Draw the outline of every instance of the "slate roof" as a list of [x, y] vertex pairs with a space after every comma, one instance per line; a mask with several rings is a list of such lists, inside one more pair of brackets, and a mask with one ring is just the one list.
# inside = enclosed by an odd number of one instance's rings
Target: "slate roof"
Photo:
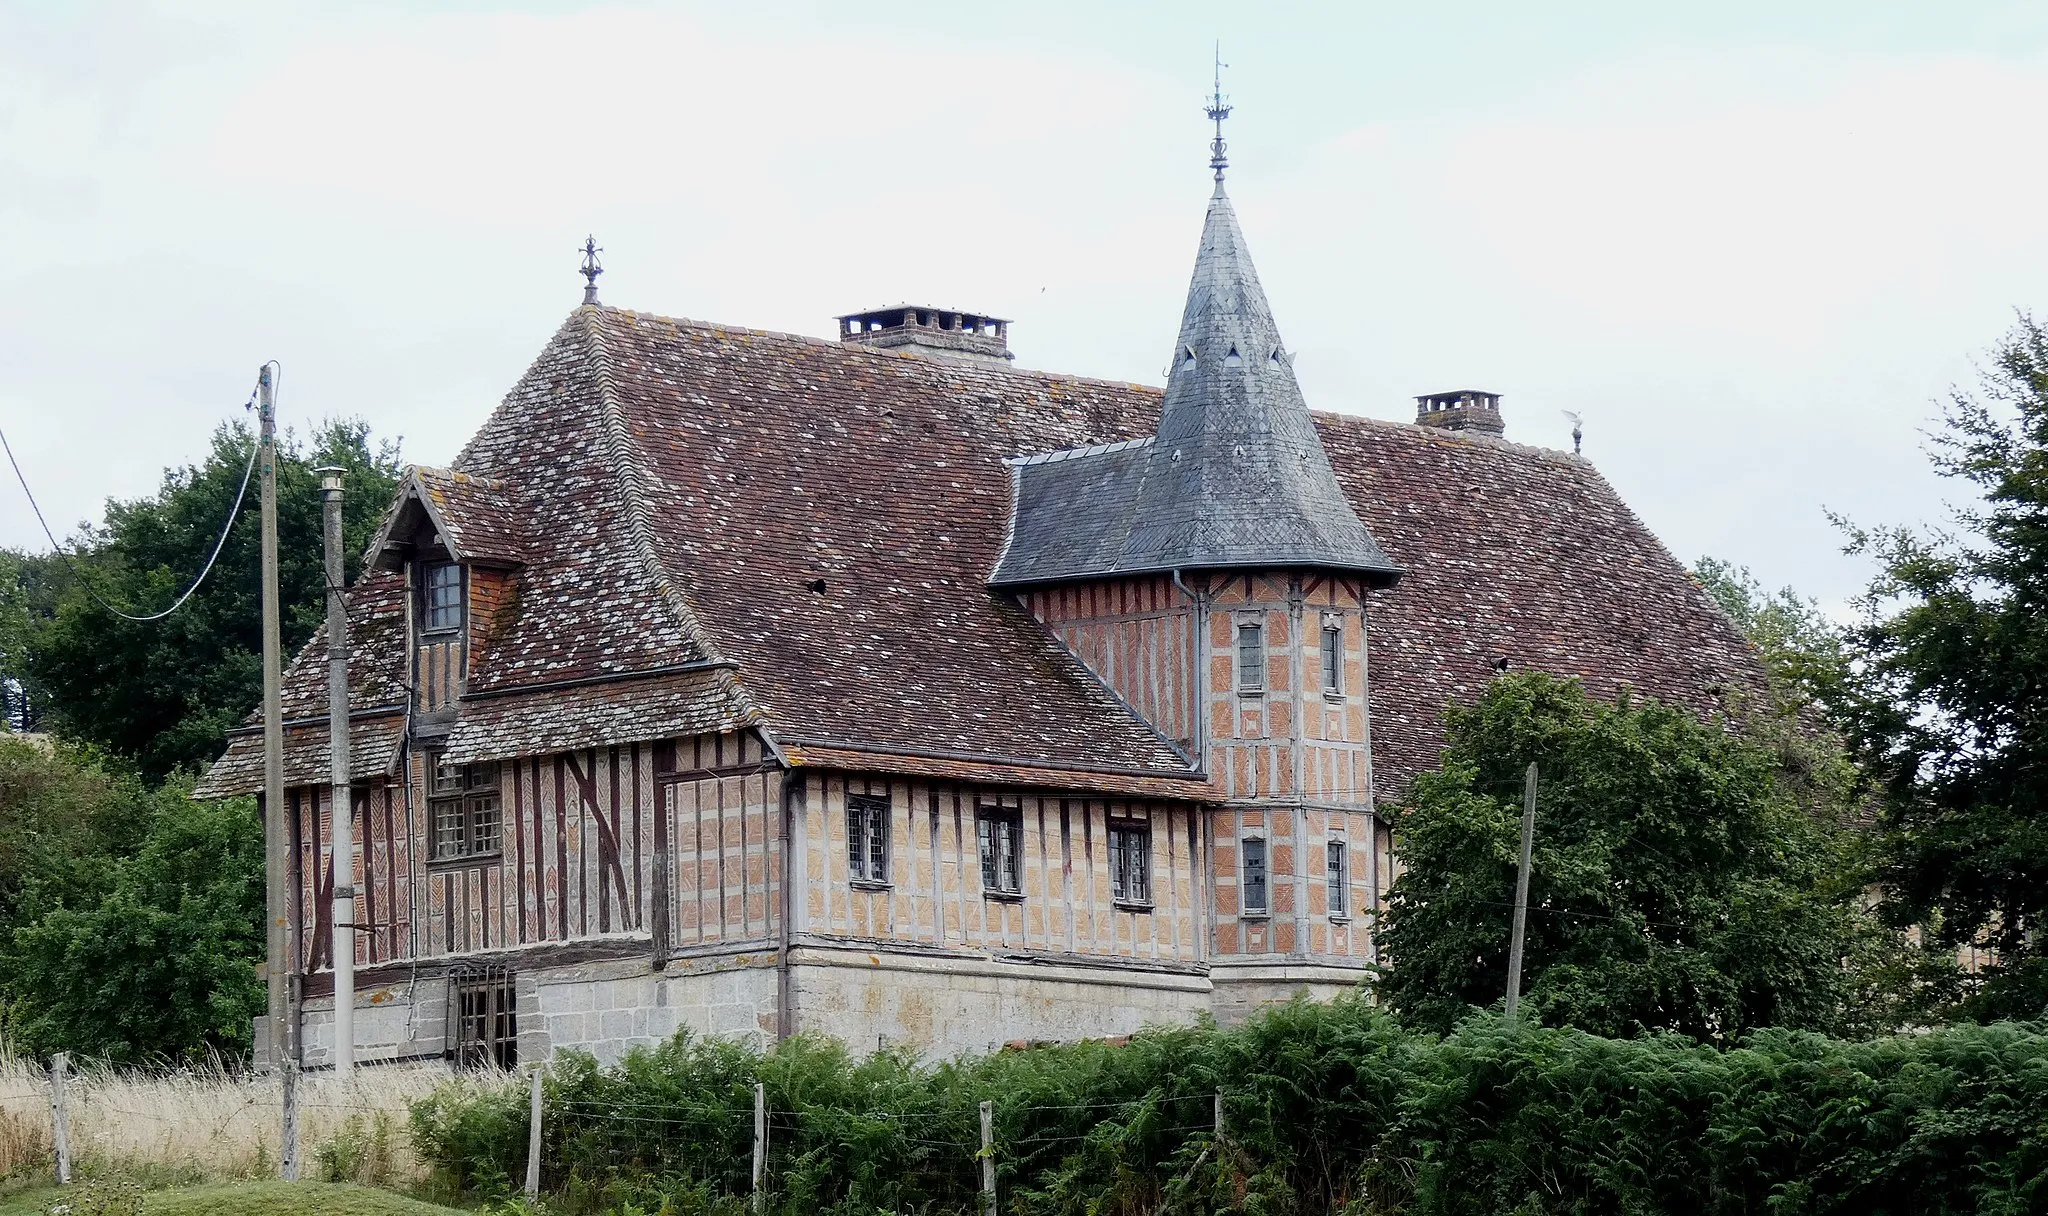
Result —
[[[1143, 440], [1157, 430], [1163, 395], [1154, 389], [585, 306], [577, 309], [453, 466], [456, 473], [493, 482], [525, 526], [516, 610], [481, 657], [456, 736], [465, 750], [541, 752], [645, 737], [633, 689], [654, 690], [648, 721], [762, 727], [793, 763], [1157, 796], [1203, 796], [1183, 758], [987, 580], [1005, 546], [1014, 488], [1008, 461], [1033, 454]], [[1436, 761], [1442, 706], [1477, 695], [1497, 660], [1582, 677], [1603, 696], [1625, 683], [1666, 699], [1709, 708], [1722, 688], [1761, 681], [1754, 653], [1587, 461], [1489, 438], [1323, 413], [1312, 418], [1346, 501], [1408, 578], [1372, 597], [1371, 648], [1376, 785], [1384, 798]], [[377, 571], [351, 594], [358, 707], [403, 700], [403, 590], [397, 575]], [[287, 675], [287, 715], [318, 714], [324, 705], [324, 644], [316, 637]], [[662, 683], [675, 668], [693, 663], [721, 677]], [[1132, 462], [1157, 444], [1120, 448]]]
[[446, 742], [446, 759], [456, 763], [509, 759], [533, 754], [534, 740], [547, 739], [547, 750], [555, 751], [663, 740], [733, 730], [740, 724], [728, 687], [730, 671], [711, 669], [470, 700]]
[[1402, 572], [1382, 550], [1339, 488], [1300, 390], [1220, 177], [1210, 201], [1189, 292], [1172, 355], [1156, 441], [1145, 448], [1062, 454], [1016, 465], [1017, 507], [1012, 535], [993, 580], [998, 587], [1088, 579], [1109, 575], [1210, 568], [1307, 568], [1361, 573], [1369, 584], [1390, 585]]

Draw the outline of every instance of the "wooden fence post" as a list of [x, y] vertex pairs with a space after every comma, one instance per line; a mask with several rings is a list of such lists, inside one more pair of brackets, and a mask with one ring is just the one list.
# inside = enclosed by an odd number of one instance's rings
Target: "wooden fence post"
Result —
[[985, 1099], [980, 1104], [980, 1118], [983, 1207], [985, 1216], [997, 1216], [996, 1172], [993, 1151], [993, 1102]]
[[525, 1194], [531, 1198], [537, 1198], [540, 1190], [540, 1177], [543, 1109], [542, 1070], [536, 1066], [531, 1072], [530, 1122], [527, 1165], [525, 1183]]
[[280, 1076], [282, 1091], [282, 1125], [280, 1155], [280, 1177], [285, 1181], [298, 1181], [300, 1172], [299, 1149], [299, 1117], [298, 1094], [299, 1064], [289, 1057], [283, 1064]]
[[1219, 1088], [1214, 1092], [1213, 1105], [1213, 1141], [1219, 1146], [1223, 1143], [1226, 1137], [1226, 1126], [1223, 1089]]
[[57, 1182], [61, 1185], [68, 1185], [71, 1181], [71, 1162], [67, 1092], [65, 1083], [68, 1064], [67, 1053], [59, 1052], [52, 1056], [50, 1067], [51, 1101], [53, 1125], [53, 1140], [56, 1159]]
[[757, 1081], [755, 1087], [752, 1171], [752, 1210], [756, 1216], [761, 1216], [765, 1211], [766, 1198], [765, 1185], [767, 1134], [765, 1084]]

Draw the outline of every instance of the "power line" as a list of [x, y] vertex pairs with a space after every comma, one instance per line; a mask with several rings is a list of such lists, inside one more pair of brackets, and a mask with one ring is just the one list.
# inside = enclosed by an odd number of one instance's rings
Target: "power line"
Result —
[[[133, 614], [116, 607], [102, 597], [85, 577], [82, 569], [56, 539], [5, 437], [4, 430], [0, 430], [0, 449], [4, 451], [19, 483], [54, 552], [89, 595], [105, 610], [129, 621], [148, 623], [168, 617], [184, 605], [206, 580], [220, 555], [239, 513], [253, 470], [259, 445], [255, 438], [251, 438], [249, 455], [235, 500], [228, 513], [220, 534], [204, 566], [188, 588], [167, 608], [154, 614], [142, 615]], [[256, 399], [252, 391], [250, 405]]]

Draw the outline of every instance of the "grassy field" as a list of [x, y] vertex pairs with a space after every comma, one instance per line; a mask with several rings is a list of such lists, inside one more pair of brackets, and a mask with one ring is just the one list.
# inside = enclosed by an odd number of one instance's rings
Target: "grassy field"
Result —
[[[152, 1188], [276, 1179], [282, 1094], [276, 1078], [234, 1074], [218, 1067], [120, 1073], [88, 1067], [73, 1074], [68, 1084], [72, 1152], [80, 1177], [126, 1177]], [[424, 1176], [408, 1137], [408, 1103], [451, 1081], [447, 1068], [436, 1066], [362, 1068], [347, 1082], [317, 1072], [300, 1081], [302, 1177], [406, 1190]], [[36, 1062], [0, 1055], [0, 1177], [22, 1180], [51, 1177], [51, 1120], [47, 1072]]]
[[272, 1182], [217, 1184], [147, 1193], [84, 1184], [67, 1188], [39, 1188], [0, 1200], [0, 1216], [98, 1216], [211, 1216], [268, 1216], [275, 1213], [290, 1213], [294, 1216], [447, 1216], [458, 1211], [357, 1184]]

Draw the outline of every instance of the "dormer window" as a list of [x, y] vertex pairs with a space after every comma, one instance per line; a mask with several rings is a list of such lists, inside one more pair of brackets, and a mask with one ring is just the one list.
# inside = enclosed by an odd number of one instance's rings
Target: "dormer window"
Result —
[[425, 564], [422, 568], [422, 584], [424, 629], [431, 632], [459, 630], [463, 623], [464, 594], [462, 569], [459, 564], [450, 562]]

